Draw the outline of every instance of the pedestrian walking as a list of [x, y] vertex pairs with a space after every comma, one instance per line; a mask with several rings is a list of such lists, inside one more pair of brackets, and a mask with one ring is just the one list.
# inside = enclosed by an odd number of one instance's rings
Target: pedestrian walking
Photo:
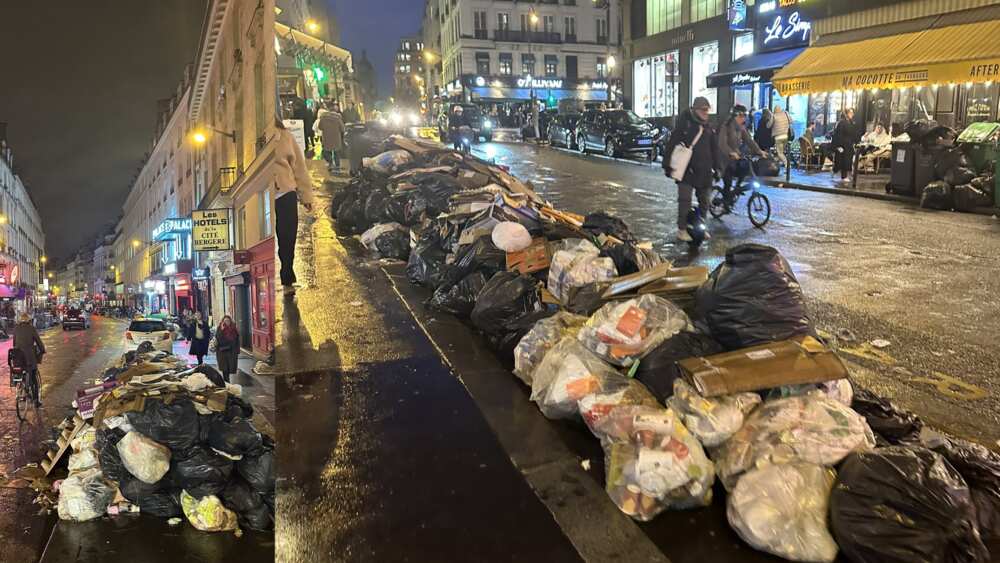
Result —
[[345, 126], [340, 111], [339, 104], [334, 103], [330, 109], [319, 116], [314, 125], [322, 134], [322, 155], [331, 171], [335, 168], [340, 170], [340, 154], [344, 147]]
[[312, 112], [303, 99], [296, 98], [294, 102], [293, 119], [302, 120], [306, 146], [306, 151], [314, 151], [314, 146], [315, 135], [314, 128], [315, 118]]
[[14, 328], [12, 347], [22, 352], [26, 371], [34, 378], [33, 397], [34, 402], [37, 407], [41, 407], [40, 395], [41, 381], [37, 367], [46, 351], [32, 320], [31, 316], [26, 312], [22, 312], [19, 316], [18, 321]]
[[240, 348], [240, 342], [239, 333], [232, 318], [226, 314], [222, 319], [216, 331], [216, 352], [217, 364], [225, 382], [230, 383], [230, 375], [237, 372], [238, 359]]
[[723, 177], [723, 190], [727, 203], [733, 199], [733, 180], [736, 180], [735, 188], [738, 193], [743, 182], [750, 173], [744, 155], [751, 153], [764, 157], [766, 153], [754, 140], [745, 127], [748, 112], [745, 106], [738, 104], [733, 106], [729, 116], [720, 128], [719, 135], [719, 152], [725, 163]]
[[771, 130], [773, 123], [773, 115], [770, 110], [763, 108], [761, 116], [754, 134], [753, 138], [756, 143], [762, 150], [767, 151], [774, 147], [774, 142]]
[[343, 113], [342, 118], [345, 124], [348, 123], [357, 123], [361, 121], [361, 117], [356, 107], [355, 103], [351, 102], [348, 107]]
[[788, 163], [786, 155], [787, 148], [792, 134], [792, 124], [790, 115], [779, 105], [776, 105], [772, 117], [771, 132], [778, 159], [781, 164], [787, 167]]
[[208, 354], [211, 337], [211, 329], [208, 323], [202, 319], [200, 311], [195, 311], [192, 318], [192, 322], [188, 330], [187, 338], [190, 343], [189, 354], [197, 357], [197, 365], [202, 365], [204, 362], [204, 356]]
[[[692, 151], [691, 157], [681, 179], [678, 183], [677, 239], [688, 242], [692, 240], [687, 231], [687, 216], [691, 209], [693, 193], [696, 193], [700, 209], [708, 210], [710, 203], [713, 176], [718, 178], [718, 171], [722, 169], [717, 136], [707, 121], [711, 106], [705, 97], [697, 97], [690, 108], [683, 111], [677, 119], [676, 125], [665, 148], [662, 166], [667, 177], [672, 177], [671, 158], [675, 147], [682, 143]], [[705, 237], [710, 239], [710, 234], [706, 232]]]
[[841, 183], [847, 182], [847, 177], [853, 167], [854, 148], [861, 136], [854, 122], [854, 110], [849, 108], [842, 112], [839, 120], [835, 127], [831, 140], [831, 148], [833, 152], [834, 160], [833, 173], [841, 172]]
[[298, 228], [298, 203], [300, 199], [307, 212], [311, 211], [314, 200], [310, 178], [303, 153], [296, 142], [294, 137], [283, 125], [280, 120], [275, 120], [278, 131], [276, 142], [274, 166], [275, 206], [277, 249], [280, 262], [280, 279], [285, 295], [294, 295], [296, 278], [294, 271], [295, 248]]

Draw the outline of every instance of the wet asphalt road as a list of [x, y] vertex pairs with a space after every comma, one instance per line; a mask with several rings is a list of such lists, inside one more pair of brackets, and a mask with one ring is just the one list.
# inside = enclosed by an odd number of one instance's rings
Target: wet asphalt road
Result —
[[[1000, 288], [1000, 221], [987, 216], [925, 210], [899, 203], [779, 188], [763, 188], [772, 203], [772, 220], [764, 230], [753, 228], [745, 214], [708, 222], [714, 236], [698, 255], [689, 254], [687, 245], [674, 241], [677, 205], [675, 187], [664, 176], [658, 163], [651, 165], [618, 161], [543, 146], [491, 143], [476, 146], [476, 155], [495, 154], [498, 163], [510, 166], [514, 174], [533, 183], [540, 194], [560, 208], [583, 214], [600, 209], [624, 219], [639, 237], [652, 240], [657, 248], [676, 262], [716, 266], [730, 246], [747, 241], [777, 247], [791, 263], [805, 291], [816, 327], [824, 331], [849, 337], [838, 342], [858, 381], [922, 415], [932, 425], [997, 448], [1000, 432]], [[891, 343], [880, 350], [869, 343], [879, 338]]]

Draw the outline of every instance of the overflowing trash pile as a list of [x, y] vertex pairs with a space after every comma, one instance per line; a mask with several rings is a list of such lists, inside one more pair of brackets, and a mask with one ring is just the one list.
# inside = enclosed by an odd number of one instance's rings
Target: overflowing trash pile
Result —
[[[921, 196], [921, 207], [933, 209], [971, 212], [980, 207], [994, 206], [996, 162], [989, 160], [977, 167], [970, 155], [970, 144], [964, 142], [965, 133], [961, 136], [953, 129], [931, 120], [919, 119], [907, 124], [903, 132], [910, 142], [920, 144], [933, 160], [934, 180], [924, 187]], [[976, 138], [979, 142], [996, 142], [998, 131], [984, 133], [994, 139]], [[969, 129], [980, 129], [993, 124], [973, 124]]]
[[724, 495], [730, 525], [749, 546], [794, 561], [833, 561], [841, 550], [853, 561], [987, 561], [982, 535], [997, 533], [1000, 466], [996, 455], [956, 439], [935, 445], [923, 443], [920, 418], [849, 382], [847, 366], [819, 336], [810, 319], [802, 291], [788, 262], [775, 248], [752, 244], [734, 247], [711, 273], [704, 267], [675, 268], [634, 236], [624, 222], [603, 213], [580, 216], [555, 209], [501, 167], [438, 146], [392, 137], [379, 146], [361, 174], [333, 198], [339, 233], [359, 233], [372, 253], [403, 259], [398, 234], [408, 229], [407, 278], [431, 292], [426, 306], [461, 317], [482, 335], [530, 391], [530, 398], [547, 418], [581, 420], [604, 447], [606, 492], [623, 513], [646, 522], [664, 511], [702, 508]]
[[99, 394], [82, 389], [75, 404], [79, 412], [72, 425], [67, 477], [53, 484], [58, 493], [58, 515], [62, 520], [83, 521], [124, 513], [140, 513], [168, 519], [172, 525], [186, 520], [198, 530], [211, 532], [273, 529], [275, 488], [274, 441], [252, 425], [253, 407], [239, 397], [240, 386], [225, 383], [216, 369], [204, 365], [190, 370], [180, 358], [142, 348], [124, 355], [120, 363], [106, 370]]

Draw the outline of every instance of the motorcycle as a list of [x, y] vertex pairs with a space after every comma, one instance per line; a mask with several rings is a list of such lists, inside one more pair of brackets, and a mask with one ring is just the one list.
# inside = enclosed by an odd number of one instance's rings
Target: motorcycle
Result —
[[471, 154], [471, 148], [474, 136], [474, 132], [470, 126], [461, 126], [453, 133], [454, 145], [454, 149], [466, 154]]

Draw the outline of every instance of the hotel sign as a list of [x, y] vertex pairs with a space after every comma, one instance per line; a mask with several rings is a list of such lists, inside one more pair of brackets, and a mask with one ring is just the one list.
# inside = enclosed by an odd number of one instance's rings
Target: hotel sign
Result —
[[232, 249], [231, 232], [231, 222], [230, 209], [209, 209], [209, 210], [192, 211], [193, 232], [192, 237], [194, 251], [223, 251]]
[[152, 235], [153, 240], [163, 240], [175, 234], [182, 233], [189, 233], [192, 229], [192, 224], [191, 219], [183, 218], [166, 218], [153, 230]]

